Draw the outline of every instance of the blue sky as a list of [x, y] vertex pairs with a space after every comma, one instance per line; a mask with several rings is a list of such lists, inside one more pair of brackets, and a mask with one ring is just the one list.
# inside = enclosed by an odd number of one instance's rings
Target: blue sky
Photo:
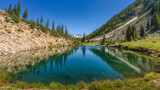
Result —
[[[50, 28], [52, 24], [53, 19], [54, 20], [56, 25], [60, 23], [66, 25], [71, 35], [82, 34], [84, 33], [89, 34], [104, 24], [111, 18], [116, 14], [135, 1], [136, 0], [20, 0], [22, 8], [22, 15], [26, 7], [27, 8], [28, 8], [29, 19], [33, 19], [35, 20], [42, 15], [43, 15], [45, 22], [46, 22], [49, 17], [50, 21]], [[0, 0], [0, 8], [4, 9], [9, 7], [9, 5], [10, 3], [15, 4], [17, 4], [18, 0]]]

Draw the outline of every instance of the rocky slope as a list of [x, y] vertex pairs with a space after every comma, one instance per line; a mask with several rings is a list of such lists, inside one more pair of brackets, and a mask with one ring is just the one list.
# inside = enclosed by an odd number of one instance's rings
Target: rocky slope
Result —
[[[51, 34], [44, 33], [39, 30], [35, 29], [32, 29], [28, 26], [30, 25], [26, 23], [21, 20], [20, 23], [16, 23], [10, 19], [9, 15], [6, 14], [6, 12], [0, 9], [0, 55], [5, 55], [9, 53], [13, 53], [25, 51], [27, 50], [38, 49], [50, 47], [65, 46], [73, 44], [71, 40], [66, 40], [65, 38], [61, 37], [56, 37], [49, 35]], [[6, 22], [5, 18], [9, 16], [10, 22]]]

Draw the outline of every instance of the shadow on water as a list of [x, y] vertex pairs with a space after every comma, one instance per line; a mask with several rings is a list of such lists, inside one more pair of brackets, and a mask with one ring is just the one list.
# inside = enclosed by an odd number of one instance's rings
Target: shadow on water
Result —
[[109, 80], [131, 78], [141, 77], [142, 76], [146, 73], [153, 72], [159, 72], [157, 68], [158, 65], [159, 64], [150, 60], [145, 57], [135, 54], [123, 51], [118, 49], [106, 47], [94, 46], [76, 46], [74, 47], [66, 47], [51, 49], [46, 49], [42, 50], [25, 52], [16, 54], [17, 55], [12, 55], [1, 57], [0, 58], [0, 68], [5, 70], [5, 71], [13, 76], [15, 82], [16, 81], [23, 81], [29, 83], [37, 83], [42, 82], [40, 83], [48, 84], [52, 82], [59, 82], [63, 84], [75, 84], [80, 81], [90, 82], [96, 80], [100, 81], [101, 80]]

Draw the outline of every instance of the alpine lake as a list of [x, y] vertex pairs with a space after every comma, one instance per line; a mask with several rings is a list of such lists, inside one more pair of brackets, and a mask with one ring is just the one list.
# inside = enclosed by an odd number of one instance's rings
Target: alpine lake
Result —
[[152, 72], [160, 72], [159, 68], [160, 64], [154, 60], [148, 59], [147, 57], [134, 53], [126, 51], [119, 49], [109, 47], [93, 46], [75, 46], [73, 47], [65, 47], [53, 49], [47, 49], [34, 51], [30, 51], [19, 53], [15, 55], [10, 55], [1, 57], [0, 62], [0, 68], [4, 70], [8, 73], [13, 77], [13, 82], [22, 81], [30, 84], [31, 83], [42, 83], [46, 85], [47, 85], [52, 82], [58, 82], [62, 84], [68, 85], [71, 84], [75, 84], [81, 81], [83, 81], [89, 83], [93, 81], [113, 80], [118, 79], [125, 80], [123, 79], [134, 78], [142, 77], [146, 74]]

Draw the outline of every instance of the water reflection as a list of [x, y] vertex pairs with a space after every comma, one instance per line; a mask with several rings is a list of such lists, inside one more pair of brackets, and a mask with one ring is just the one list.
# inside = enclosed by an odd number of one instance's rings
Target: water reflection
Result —
[[77, 46], [73, 47], [66, 47], [50, 49], [47, 49], [35, 51], [25, 52], [14, 55], [4, 56], [6, 57], [0, 57], [0, 68], [5, 70], [12, 75], [16, 82], [17, 80], [24, 81], [30, 83], [37, 83], [41, 82], [42, 83], [47, 84], [54, 81], [59, 82], [63, 84], [74, 84], [80, 81], [90, 82], [96, 80], [102, 80], [111, 79], [109, 80], [120, 79], [138, 77], [140, 77], [149, 72], [158, 72], [159, 69], [157, 69], [159, 64], [142, 56], [135, 54], [123, 51], [118, 49], [106, 47], [92, 46]]

